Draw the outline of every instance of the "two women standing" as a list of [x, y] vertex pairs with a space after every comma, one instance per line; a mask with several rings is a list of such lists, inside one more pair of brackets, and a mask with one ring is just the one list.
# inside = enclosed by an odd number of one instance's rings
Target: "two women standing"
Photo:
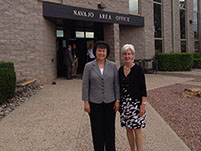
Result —
[[87, 63], [85, 66], [83, 77], [82, 94], [82, 98], [84, 102], [84, 110], [89, 113], [90, 120], [91, 124], [93, 143], [94, 147], [94, 151], [104, 151], [104, 147], [106, 151], [115, 151], [115, 119], [116, 111], [120, 111], [121, 126], [126, 128], [131, 151], [135, 151], [135, 143], [137, 147], [137, 151], [142, 151], [142, 135], [141, 128], [145, 127], [145, 112], [146, 90], [145, 80], [144, 75], [141, 68], [133, 62], [135, 53], [134, 47], [131, 45], [123, 45], [122, 52], [124, 64], [117, 72], [117, 68], [114, 62], [107, 60], [110, 52], [110, 47], [106, 42], [100, 41], [95, 44], [93, 51], [96, 57], [94, 61]]

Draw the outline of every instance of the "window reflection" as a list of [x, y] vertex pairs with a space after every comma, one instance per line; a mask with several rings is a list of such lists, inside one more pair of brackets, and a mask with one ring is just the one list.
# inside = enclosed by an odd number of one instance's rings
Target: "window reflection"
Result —
[[64, 37], [64, 31], [62, 30], [56, 30], [56, 37]]
[[186, 8], [185, 0], [179, 0], [180, 14], [180, 32], [181, 46], [181, 52], [186, 52], [186, 15], [185, 12], [186, 14], [185, 6]]
[[181, 41], [181, 52], [186, 52], [186, 41]]
[[154, 13], [154, 25], [155, 33], [154, 31], [155, 41], [155, 54], [160, 53], [162, 53], [163, 45], [162, 27], [162, 1], [160, 0], [154, 0], [154, 11], [153, 9]]
[[195, 41], [194, 46], [194, 50], [195, 52], [199, 52], [199, 41]]
[[77, 31], [75, 32], [76, 38], [94, 38], [94, 32], [89, 32], [85, 31], [87, 32], [83, 31]]
[[94, 32], [86, 32], [86, 38], [94, 38]]
[[185, 9], [186, 5], [185, 7], [185, 0], [179, 0], [179, 7]]
[[84, 32], [80, 31], [76, 31], [76, 38], [84, 38], [85, 36], [84, 37]]
[[155, 37], [158, 38], [162, 38], [162, 31], [161, 16], [161, 5], [159, 4], [154, 4], [154, 19], [155, 33]]
[[194, 50], [195, 52], [199, 52], [199, 27], [198, 26], [199, 22], [198, 24], [199, 13], [199, 9], [198, 5], [200, 1], [198, 0], [193, 0], [194, 7], [193, 11], [194, 9], [194, 21], [193, 19], [194, 25]]
[[197, 39], [198, 39], [198, 13], [194, 13], [194, 38]]
[[160, 53], [162, 53], [162, 40], [155, 40], [155, 54]]
[[129, 9], [130, 13], [139, 14], [139, 10], [137, 9], [139, 9], [138, 4], [138, 0], [129, 0]]
[[194, 11], [198, 11], [198, 0], [193, 0], [194, 7]]
[[182, 10], [181, 8], [180, 13], [180, 35], [181, 39], [185, 39], [186, 38], [185, 33], [186, 35], [185, 28], [185, 10]]

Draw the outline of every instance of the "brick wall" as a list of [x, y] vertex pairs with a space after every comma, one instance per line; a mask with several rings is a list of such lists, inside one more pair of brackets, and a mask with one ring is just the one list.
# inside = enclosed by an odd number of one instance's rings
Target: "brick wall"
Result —
[[[140, 11], [140, 15], [144, 17], [144, 21], [145, 23], [144, 27], [133, 27], [129, 26], [125, 27], [126, 26], [120, 26], [120, 48], [125, 44], [133, 44], [135, 47], [136, 51], [135, 58], [138, 59], [142, 59], [146, 58], [148, 59], [153, 58], [155, 54], [154, 45], [154, 33], [153, 14], [153, 1], [151, 0], [147, 0], [145, 1], [140, 1], [139, 9]], [[122, 60], [121, 58], [121, 62], [122, 64]]]
[[165, 0], [164, 2], [163, 0], [162, 7], [163, 14], [162, 12], [163, 18], [163, 38], [164, 36], [163, 43], [163, 52], [165, 53], [172, 52], [173, 50], [173, 39], [172, 39], [173, 37], [172, 32], [173, 34], [172, 30], [173, 32], [172, 23], [172, 5], [171, 0]]
[[154, 38], [154, 25], [153, 8], [153, 0], [143, 0], [145, 1], [141, 1], [140, 10], [141, 8], [141, 15], [144, 16], [145, 19], [144, 34], [145, 39], [144, 42], [145, 47], [144, 52], [144, 58], [149, 59], [154, 57], [155, 55]]
[[174, 31], [173, 35], [174, 41], [173, 46], [174, 52], [181, 52], [181, 48], [180, 37], [180, 12], [179, 5], [179, 1], [175, 1], [173, 0], [173, 13], [174, 11], [173, 16], [173, 33]]
[[[17, 78], [17, 82], [33, 78], [38, 78], [40, 83], [48, 82], [43, 79], [44, 75], [46, 75], [49, 82], [55, 75], [55, 66], [54, 68], [50, 61], [52, 57], [55, 59], [56, 50], [55, 49], [56, 46], [55, 33], [53, 37], [54, 30], [53, 25], [44, 20], [42, 13], [42, 3], [38, 1], [29, 0], [23, 1], [25, 0], [17, 0], [19, 1], [9, 0], [5, 1], [1, 0], [0, 3], [0, 61], [9, 61], [14, 63]], [[49, 70], [48, 73], [47, 75], [47, 70]], [[53, 63], [56, 64], [56, 62]]]
[[44, 57], [43, 64], [43, 72], [42, 79], [43, 83], [47, 83], [56, 78], [57, 76], [57, 60], [56, 43], [56, 39], [55, 24], [47, 20], [43, 20], [43, 59]]
[[[145, 54], [145, 47], [144, 42], [145, 44], [145, 39], [144, 28], [142, 27], [129, 27], [131, 26], [127, 27], [121, 26], [120, 29], [120, 49], [126, 44], [130, 44], [134, 45], [134, 46], [136, 50], [136, 54], [135, 58], [137, 59], [141, 59], [144, 58]], [[122, 64], [123, 62], [122, 57], [120, 53], [121, 61]]]
[[193, 5], [193, 1], [186, 1], [186, 7], [187, 5], [186, 12], [186, 36], [187, 42], [186, 40], [187, 46], [186, 45], [187, 52], [194, 52], [194, 24], [189, 22], [191, 21], [189, 20], [192, 20], [193, 22], [194, 18], [193, 12], [194, 13], [193, 9], [194, 9]]
[[119, 24], [105, 24], [104, 27], [104, 39], [110, 46], [110, 54], [108, 58], [109, 60], [114, 61], [117, 65], [117, 67], [120, 67], [120, 55], [119, 40]]
[[106, 8], [104, 9], [103, 10], [103, 11], [114, 12], [125, 13], [129, 13], [129, 8], [128, 1], [130, 0], [103, 0], [99, 1], [91, 0], [63, 0], [63, 4], [66, 5], [74, 6], [79, 7], [87, 8], [92, 9], [98, 9], [97, 6], [98, 3], [103, 2], [101, 3], [105, 4]]

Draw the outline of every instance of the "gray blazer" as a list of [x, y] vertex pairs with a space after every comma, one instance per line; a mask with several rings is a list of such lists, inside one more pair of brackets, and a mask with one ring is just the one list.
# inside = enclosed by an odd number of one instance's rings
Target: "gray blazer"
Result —
[[106, 59], [103, 75], [101, 74], [100, 69], [96, 60], [95, 58], [95, 60], [90, 62], [85, 65], [84, 74], [83, 72], [82, 89], [82, 100], [84, 101], [88, 101], [99, 104], [103, 102], [105, 103], [109, 103], [114, 101], [118, 99], [119, 101], [120, 97], [120, 94], [119, 81], [117, 68], [115, 63], [110, 61]]

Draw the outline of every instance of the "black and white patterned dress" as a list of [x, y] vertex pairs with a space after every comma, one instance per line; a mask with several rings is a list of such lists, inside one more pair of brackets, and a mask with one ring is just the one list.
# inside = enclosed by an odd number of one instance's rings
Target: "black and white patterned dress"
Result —
[[[121, 68], [119, 74], [120, 78], [120, 85], [121, 89], [120, 96], [121, 94], [120, 103], [120, 118], [121, 126], [124, 127], [131, 129], [133, 129], [144, 128], [146, 125], [145, 121], [146, 113], [141, 117], [140, 118], [139, 113], [141, 102], [141, 100], [134, 97], [133, 96], [131, 93], [131, 85], [135, 83], [130, 83], [133, 82], [133, 78], [135, 78], [135, 77], [131, 75], [135, 73], [129, 73], [125, 78], [123, 71], [121, 73]], [[133, 67], [130, 72], [135, 72], [135, 67]], [[140, 80], [139, 78], [138, 81]], [[137, 77], [139, 77], [138, 75]], [[137, 85], [137, 82], [136, 83]]]

